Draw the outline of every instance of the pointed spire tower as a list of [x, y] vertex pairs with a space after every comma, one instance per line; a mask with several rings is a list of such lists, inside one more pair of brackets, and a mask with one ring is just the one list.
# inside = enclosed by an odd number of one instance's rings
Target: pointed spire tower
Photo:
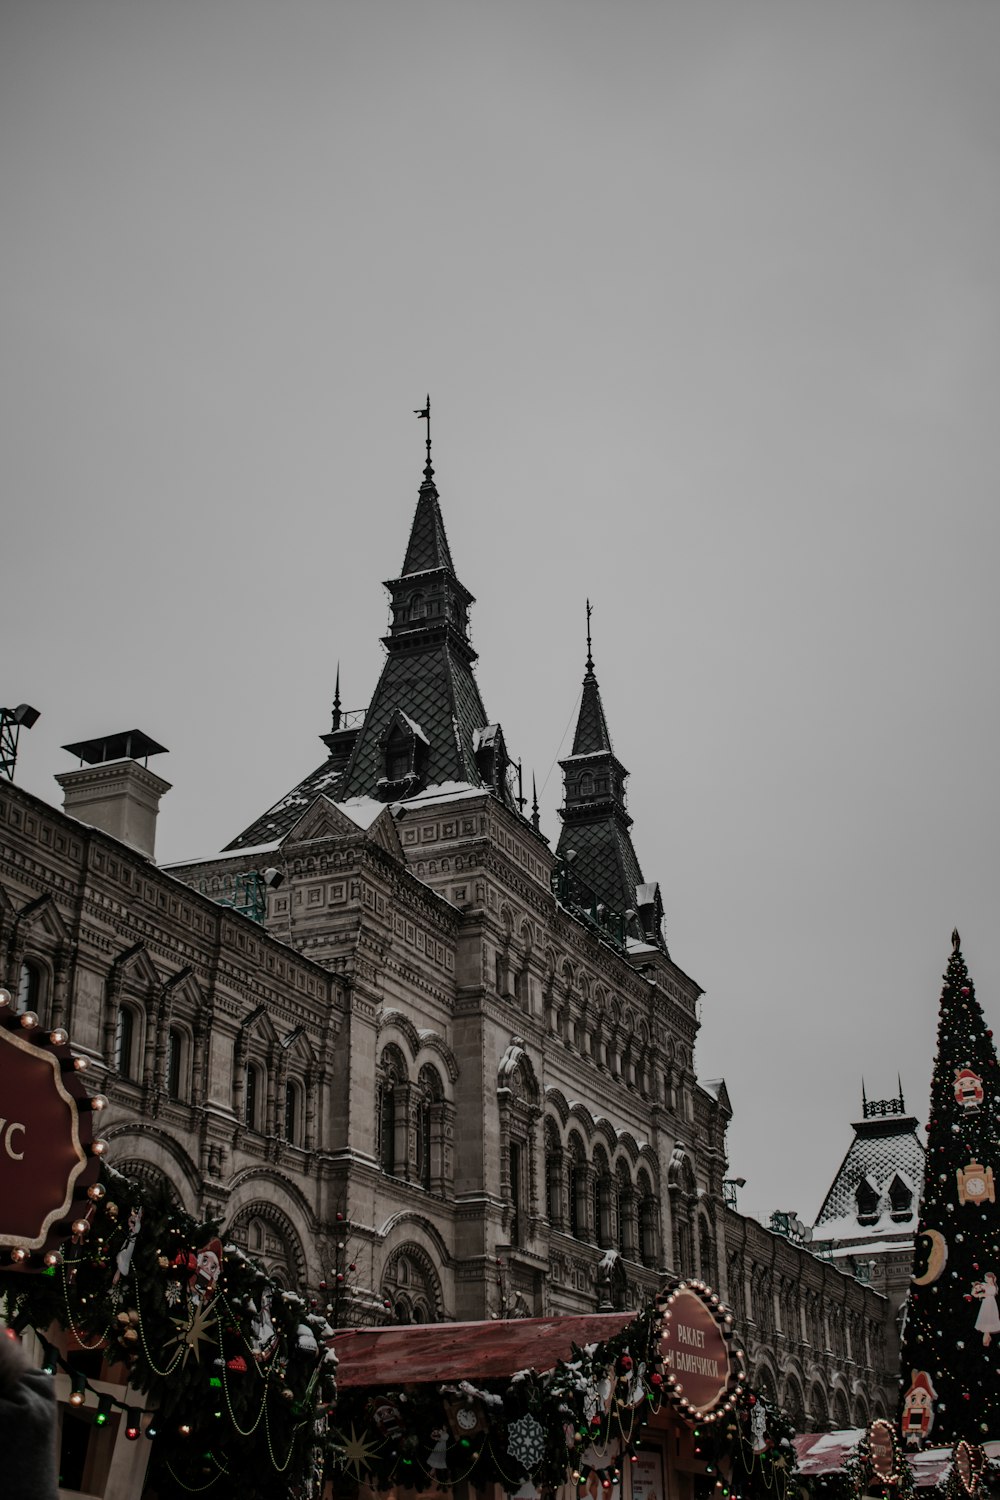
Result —
[[901, 1354], [901, 1429], [907, 1447], [938, 1446], [964, 1439], [975, 1444], [1000, 1437], [1000, 1219], [996, 1177], [1000, 1176], [1000, 1132], [996, 1107], [1000, 1084], [996, 1051], [962, 954], [956, 930], [941, 994], [936, 1058], [932, 1076], [925, 1176]]
[[426, 787], [449, 783], [486, 784], [477, 752], [488, 721], [472, 668], [477, 656], [469, 636], [469, 608], [475, 599], [457, 577], [446, 535], [431, 459], [430, 399], [416, 414], [427, 422], [427, 456], [400, 576], [384, 583], [390, 595], [391, 624], [383, 641], [388, 655], [338, 795], [341, 800], [361, 795], [401, 801]]
[[625, 781], [629, 773], [614, 753], [594, 666], [590, 623], [592, 610], [587, 600], [587, 654], [581, 701], [571, 756], [560, 762], [564, 780], [564, 804], [559, 813], [563, 823], [556, 854], [571, 864], [573, 878], [587, 889], [595, 900], [621, 916], [634, 912], [626, 927], [633, 935], [640, 927], [646, 939], [666, 950], [661, 928], [663, 912], [658, 884], [644, 882], [629, 830], [633, 822], [626, 809]]
[[321, 793], [339, 803], [361, 795], [390, 802], [403, 801], [430, 787], [455, 784], [487, 788], [513, 810], [517, 808], [508, 783], [509, 760], [499, 724], [489, 724], [472, 668], [477, 656], [469, 637], [468, 613], [474, 597], [458, 579], [449, 548], [431, 461], [429, 400], [416, 414], [427, 422], [426, 461], [400, 576], [385, 583], [390, 595], [391, 623], [383, 641], [387, 654], [382, 673], [360, 728], [356, 724], [361, 715], [341, 710], [338, 666], [331, 731], [321, 736], [330, 753], [329, 758], [227, 846], [230, 850], [278, 840], [292, 827], [312, 800]]

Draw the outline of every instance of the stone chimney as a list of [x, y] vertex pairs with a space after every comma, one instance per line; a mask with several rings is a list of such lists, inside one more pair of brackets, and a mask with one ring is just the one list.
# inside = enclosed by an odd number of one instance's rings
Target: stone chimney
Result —
[[160, 799], [172, 785], [132, 757], [162, 752], [163, 748], [137, 730], [64, 747], [89, 763], [73, 771], [57, 774], [56, 779], [64, 793], [64, 810], [70, 815], [109, 834], [152, 860], [154, 852], [156, 823]]

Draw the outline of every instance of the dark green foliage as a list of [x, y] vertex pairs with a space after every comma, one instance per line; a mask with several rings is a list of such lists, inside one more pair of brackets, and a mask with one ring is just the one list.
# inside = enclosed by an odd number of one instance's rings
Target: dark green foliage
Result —
[[[1000, 1323], [996, 1290], [1000, 1277], [1000, 1216], [993, 1174], [1000, 1174], [998, 1139], [1000, 1076], [993, 1040], [976, 997], [955, 933], [941, 997], [937, 1052], [932, 1079], [925, 1180], [901, 1357], [901, 1421], [904, 1438], [912, 1447], [949, 1445], [961, 1438], [978, 1443], [1000, 1435]], [[931, 1413], [930, 1433], [918, 1434], [915, 1416], [922, 1409]]]
[[88, 1233], [65, 1245], [63, 1265], [41, 1275], [0, 1275], [0, 1293], [8, 1297], [10, 1323], [19, 1330], [32, 1325], [42, 1336], [53, 1322], [67, 1328], [87, 1346], [104, 1346], [107, 1360], [127, 1364], [131, 1389], [148, 1393], [153, 1435], [149, 1481], [159, 1500], [173, 1500], [194, 1488], [218, 1495], [238, 1494], [245, 1500], [284, 1500], [309, 1474], [315, 1445], [325, 1428], [325, 1410], [335, 1393], [333, 1356], [327, 1354], [323, 1338], [332, 1330], [297, 1295], [285, 1291], [235, 1246], [225, 1246], [216, 1224], [199, 1222], [178, 1209], [168, 1197], [104, 1167]]

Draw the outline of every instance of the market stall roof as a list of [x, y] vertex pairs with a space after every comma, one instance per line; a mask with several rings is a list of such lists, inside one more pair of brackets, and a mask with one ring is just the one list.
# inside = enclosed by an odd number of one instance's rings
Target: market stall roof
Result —
[[581, 1347], [613, 1338], [637, 1316], [634, 1312], [481, 1322], [411, 1325], [373, 1329], [338, 1330], [329, 1341], [338, 1356], [337, 1382], [339, 1387], [388, 1386], [465, 1379], [502, 1379], [528, 1367], [541, 1373], [570, 1358], [573, 1346]]
[[[795, 1436], [794, 1443], [798, 1459], [798, 1477], [805, 1479], [841, 1470], [846, 1459], [865, 1435], [865, 1429], [847, 1429], [824, 1433], [811, 1433]], [[913, 1471], [915, 1487], [919, 1489], [932, 1488], [940, 1482], [951, 1462], [952, 1447], [941, 1447], [906, 1453]], [[1000, 1441], [989, 1441], [983, 1445], [988, 1458], [1000, 1458]]]

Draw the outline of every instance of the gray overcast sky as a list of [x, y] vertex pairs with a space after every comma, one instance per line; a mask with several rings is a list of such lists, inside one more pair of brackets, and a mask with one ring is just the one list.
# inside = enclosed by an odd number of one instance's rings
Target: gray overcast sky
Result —
[[0, 10], [0, 482], [3, 499], [4, 702], [32, 701], [44, 715], [23, 742], [18, 781], [54, 802], [63, 742], [138, 725], [170, 747], [157, 854], [174, 859], [217, 849], [320, 760], [338, 657], [346, 705], [364, 706], [376, 681], [387, 605], [379, 582], [398, 572], [419, 484], [423, 434], [411, 411], [432, 391], [437, 477], [458, 575], [478, 597], [472, 621], [485, 705], [544, 788], [544, 830], [557, 836], [558, 754], [584, 669], [584, 596], [594, 599], [594, 655], [617, 751], [629, 769], [635, 842], [646, 876], [662, 882], [672, 956], [706, 988], [698, 1071], [726, 1077], [734, 1104], [730, 1170], [748, 1179], [741, 1206], [814, 1216], [849, 1140], [861, 1093], [894, 1094], [898, 1070], [915, 1113], [925, 1115], [941, 977], [956, 921], [988, 1017], [1000, 1022], [996, 652], [998, 636], [997, 414], [1000, 409], [1000, 5], [916, 0], [408, 3], [229, 0], [7, 0]]

